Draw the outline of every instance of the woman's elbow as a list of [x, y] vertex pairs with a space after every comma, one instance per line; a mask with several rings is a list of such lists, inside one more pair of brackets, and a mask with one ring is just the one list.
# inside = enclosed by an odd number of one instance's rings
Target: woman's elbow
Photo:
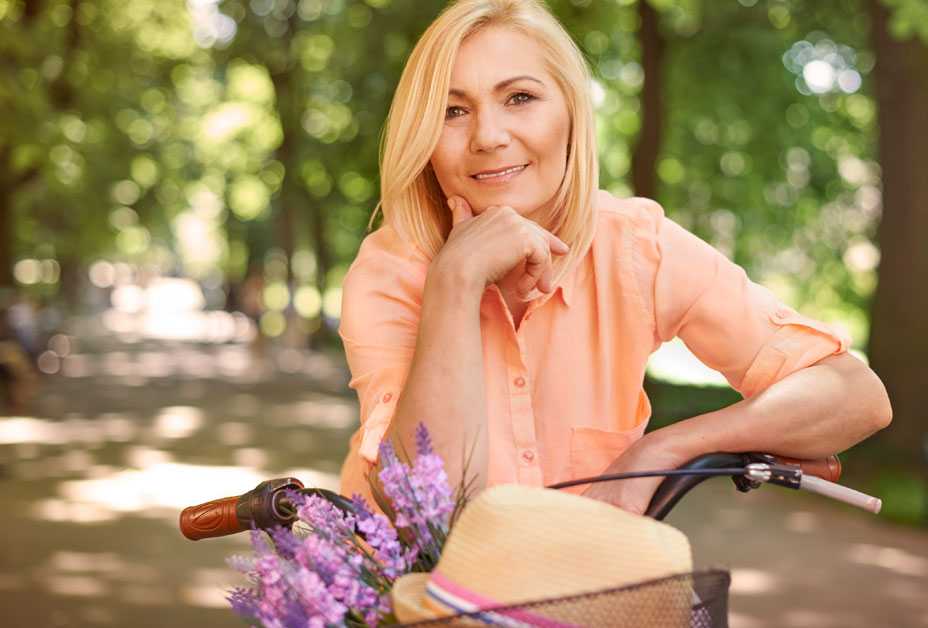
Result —
[[893, 413], [891, 402], [885, 387], [880, 379], [877, 377], [880, 389], [879, 398], [879, 410], [877, 413], [877, 429], [880, 430], [884, 429], [889, 426], [892, 421]]
[[866, 406], [869, 410], [868, 414], [871, 420], [872, 431], [875, 432], [885, 429], [891, 424], [893, 415], [892, 405], [886, 388], [879, 376], [870, 367], [865, 367], [866, 384], [859, 389], [868, 391], [868, 402]]
[[823, 360], [828, 362], [843, 375], [843, 394], [850, 403], [848, 409], [854, 416], [859, 417], [861, 431], [869, 435], [884, 429], [891, 424], [893, 413], [891, 402], [885, 386], [881, 378], [865, 363], [849, 352]]

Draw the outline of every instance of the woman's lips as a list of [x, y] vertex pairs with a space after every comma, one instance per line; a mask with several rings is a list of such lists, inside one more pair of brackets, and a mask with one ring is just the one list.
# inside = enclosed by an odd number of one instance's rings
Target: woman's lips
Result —
[[530, 164], [524, 164], [522, 165], [508, 169], [499, 174], [487, 175], [473, 175], [470, 177], [480, 184], [487, 185], [497, 185], [507, 183], [519, 175], [527, 169]]

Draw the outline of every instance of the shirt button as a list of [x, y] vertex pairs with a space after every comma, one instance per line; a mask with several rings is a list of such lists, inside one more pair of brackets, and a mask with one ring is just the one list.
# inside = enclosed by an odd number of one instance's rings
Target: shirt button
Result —
[[520, 376], [521, 377], [517, 377], [514, 381], [515, 386], [519, 387], [523, 387], [525, 384], [525, 380], [524, 378]]
[[382, 402], [385, 403], [389, 402], [392, 398], [392, 393], [385, 393], [382, 398]]
[[529, 463], [533, 461], [535, 457], [534, 451], [530, 450], [524, 450], [522, 453], [522, 457], [524, 461]]

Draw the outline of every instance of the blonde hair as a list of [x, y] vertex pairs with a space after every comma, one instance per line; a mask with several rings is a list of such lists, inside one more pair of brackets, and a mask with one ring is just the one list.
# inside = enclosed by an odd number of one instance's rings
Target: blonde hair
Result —
[[383, 210], [384, 220], [431, 259], [439, 252], [451, 229], [451, 214], [429, 160], [442, 134], [454, 59], [463, 40], [479, 30], [491, 26], [509, 27], [533, 38], [542, 48], [546, 68], [564, 94], [571, 122], [565, 175], [555, 195], [549, 215], [540, 217], [539, 222], [571, 246], [571, 252], [555, 261], [554, 279], [557, 284], [575, 260], [585, 255], [594, 235], [593, 203], [598, 187], [598, 166], [593, 108], [589, 90], [591, 78], [584, 56], [570, 36], [540, 0], [458, 0], [444, 9], [422, 35], [409, 57], [393, 97], [382, 139], [380, 160], [381, 198], [371, 217], [372, 225], [379, 209]]

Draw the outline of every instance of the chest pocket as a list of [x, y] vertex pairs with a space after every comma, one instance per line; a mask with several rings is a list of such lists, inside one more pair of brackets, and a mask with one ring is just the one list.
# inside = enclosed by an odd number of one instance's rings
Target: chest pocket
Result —
[[[570, 458], [570, 479], [577, 479], [602, 474], [610, 464], [643, 435], [651, 413], [651, 405], [646, 393], [641, 389], [635, 414], [634, 427], [620, 431], [614, 431], [585, 427], [571, 427]], [[589, 485], [582, 485], [565, 490], [576, 493], [582, 493]]]

